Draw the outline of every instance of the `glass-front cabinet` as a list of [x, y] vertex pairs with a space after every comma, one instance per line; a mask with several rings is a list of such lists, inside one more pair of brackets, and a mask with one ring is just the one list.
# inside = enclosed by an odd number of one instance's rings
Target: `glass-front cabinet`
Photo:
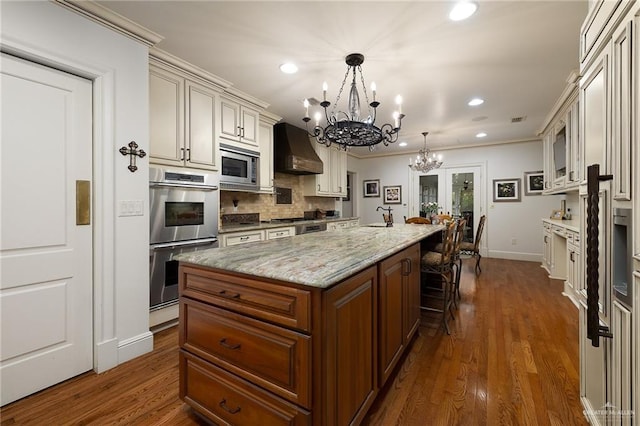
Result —
[[580, 102], [578, 95], [578, 77], [574, 71], [568, 79], [569, 84], [549, 115], [543, 128], [539, 133], [542, 137], [543, 145], [544, 185], [543, 194], [561, 193], [571, 190], [577, 191], [583, 175], [581, 168], [583, 154], [580, 148], [580, 131], [579, 124]]

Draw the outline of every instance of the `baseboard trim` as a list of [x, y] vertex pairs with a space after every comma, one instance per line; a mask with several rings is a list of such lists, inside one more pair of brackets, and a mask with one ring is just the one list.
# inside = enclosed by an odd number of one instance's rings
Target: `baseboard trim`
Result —
[[97, 373], [101, 373], [118, 365], [118, 341], [114, 338], [95, 344], [94, 353], [94, 369]]
[[118, 345], [118, 365], [149, 352], [153, 351], [153, 333], [149, 331], [122, 341]]
[[487, 257], [494, 258], [498, 258], [512, 260], [518, 260], [536, 262], [541, 263], [542, 259], [542, 255], [539, 253], [532, 253], [512, 252], [502, 251], [490, 250]]

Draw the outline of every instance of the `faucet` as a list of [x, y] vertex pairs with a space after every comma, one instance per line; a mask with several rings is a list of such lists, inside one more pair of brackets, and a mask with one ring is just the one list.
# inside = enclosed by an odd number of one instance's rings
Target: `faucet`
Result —
[[383, 206], [378, 206], [376, 210], [377, 211], [382, 210], [387, 212], [386, 216], [383, 212], [383, 218], [385, 222], [387, 227], [392, 227], [393, 225], [393, 217], [391, 213], [392, 212], [392, 208], [391, 207], [387, 208], [381, 207]]

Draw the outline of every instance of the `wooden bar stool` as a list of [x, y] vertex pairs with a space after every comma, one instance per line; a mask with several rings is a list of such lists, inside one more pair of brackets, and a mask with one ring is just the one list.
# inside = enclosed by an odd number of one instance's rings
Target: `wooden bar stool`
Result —
[[[421, 284], [421, 301], [420, 306], [421, 310], [442, 313], [442, 323], [448, 335], [450, 332], [447, 319], [448, 314], [453, 318], [453, 313], [451, 309], [454, 282], [452, 272], [452, 258], [455, 223], [452, 221], [447, 224], [443, 233], [442, 252], [430, 251], [423, 254], [421, 260], [421, 272], [423, 278], [434, 276], [438, 277], [439, 287], [427, 286], [427, 280], [423, 279]], [[425, 304], [425, 299], [435, 299], [442, 300], [442, 309], [432, 307]]]

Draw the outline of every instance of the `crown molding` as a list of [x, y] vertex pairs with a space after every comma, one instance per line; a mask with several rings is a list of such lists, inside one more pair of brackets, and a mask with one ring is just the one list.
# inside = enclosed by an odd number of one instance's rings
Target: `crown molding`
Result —
[[109, 9], [91, 0], [50, 0], [53, 2], [86, 18], [150, 47], [162, 41], [164, 37]]

